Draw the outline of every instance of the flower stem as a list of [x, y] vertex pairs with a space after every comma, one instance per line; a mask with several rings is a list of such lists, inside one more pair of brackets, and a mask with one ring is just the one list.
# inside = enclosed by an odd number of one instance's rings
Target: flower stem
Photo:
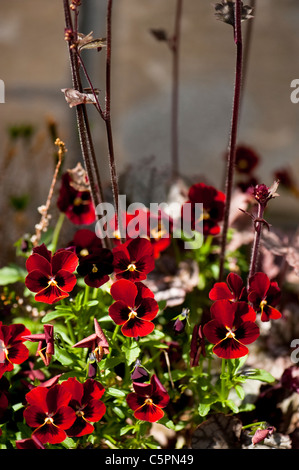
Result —
[[227, 384], [226, 367], [226, 360], [224, 359], [222, 359], [221, 368], [221, 396], [223, 400], [226, 400], [227, 398], [227, 389], [226, 382]]
[[258, 204], [258, 208], [257, 219], [254, 224], [255, 230], [255, 234], [252, 249], [250, 265], [247, 284], [247, 287], [249, 287], [249, 281], [251, 277], [255, 274], [257, 267], [259, 253], [260, 239], [261, 239], [262, 223], [262, 222], [258, 220], [263, 220], [264, 208], [262, 204]]
[[111, 119], [111, 68], [112, 34], [112, 12], [113, 0], [108, 0], [107, 11], [106, 46], [106, 87], [105, 106], [104, 119], [106, 127], [107, 141], [108, 145], [110, 174], [111, 180], [114, 203], [118, 225], [121, 235], [123, 232], [121, 225], [121, 218], [119, 212], [119, 193], [117, 173], [116, 169], [114, 149]]
[[58, 242], [59, 237], [62, 227], [65, 217], [65, 213], [60, 213], [60, 214], [55, 227], [52, 238], [51, 247], [51, 251], [55, 252]]
[[219, 280], [221, 281], [223, 277], [224, 266], [226, 245], [229, 220], [231, 199], [233, 185], [233, 181], [235, 160], [236, 146], [240, 104], [242, 80], [242, 57], [243, 53], [241, 21], [241, 0], [236, 0], [235, 5], [235, 14], [234, 39], [236, 46], [236, 57], [235, 80], [233, 107], [231, 126], [228, 154], [226, 182], [226, 201], [224, 213], [224, 218], [222, 234], [220, 258]]
[[177, 0], [175, 17], [175, 21], [174, 32], [171, 43], [171, 49], [173, 58], [172, 67], [172, 101], [171, 124], [171, 145], [172, 167], [172, 178], [175, 179], [179, 176], [179, 153], [178, 118], [179, 96], [179, 57], [180, 35], [181, 24], [182, 14], [183, 0]]

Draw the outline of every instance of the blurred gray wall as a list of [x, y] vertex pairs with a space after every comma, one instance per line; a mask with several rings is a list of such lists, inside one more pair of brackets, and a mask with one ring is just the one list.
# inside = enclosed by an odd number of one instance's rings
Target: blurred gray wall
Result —
[[[74, 117], [75, 111], [67, 106], [60, 89], [71, 86], [67, 51], [64, 39], [64, 20], [61, 0], [2, 0], [0, 4], [0, 77], [6, 83], [5, 104], [0, 104], [1, 167], [0, 230], [3, 245], [10, 245], [26, 231], [33, 232], [33, 225], [40, 220], [36, 208], [45, 202], [54, 169], [53, 152], [54, 148], [48, 133], [48, 119], [56, 121], [59, 136], [69, 149], [65, 163], [68, 168], [81, 160]], [[163, 28], [171, 32], [174, 24], [175, 0], [115, 0], [113, 14], [112, 89], [112, 121], [118, 170], [122, 171], [128, 164], [139, 165], [140, 179], [146, 181], [149, 167], [155, 167], [163, 174], [169, 173], [170, 153], [170, 113], [171, 57], [166, 45], [155, 40], [149, 32], [151, 28]], [[234, 82], [235, 52], [231, 27], [215, 19], [212, 0], [185, 0], [183, 11], [180, 74], [180, 169], [185, 176], [203, 178], [220, 187], [223, 179], [223, 157], [228, 141]], [[273, 170], [286, 165], [290, 167], [295, 177], [299, 182], [299, 104], [293, 104], [290, 99], [292, 79], [299, 78], [299, 0], [258, 0], [253, 29], [253, 39], [239, 130], [239, 141], [253, 146], [263, 158], [258, 173], [259, 178], [269, 185], [273, 182]], [[105, 35], [105, 20], [106, 0], [82, 0], [81, 29], [86, 34], [93, 30], [95, 37]], [[104, 125], [97, 114], [91, 110], [90, 119], [102, 176], [108, 182], [109, 176]], [[101, 100], [104, 95], [104, 80], [105, 52], [85, 51], [84, 56], [95, 86], [101, 90]], [[299, 220], [298, 202], [284, 194], [271, 205], [286, 226], [294, 226]], [[32, 140], [11, 142], [7, 129], [24, 124], [34, 126]], [[11, 197], [21, 197], [28, 194], [29, 199], [25, 211], [15, 211], [10, 202]], [[163, 192], [159, 191], [160, 180], [157, 175], [153, 189], [153, 198], [159, 199]], [[136, 182], [134, 178], [129, 182], [133, 187]]]

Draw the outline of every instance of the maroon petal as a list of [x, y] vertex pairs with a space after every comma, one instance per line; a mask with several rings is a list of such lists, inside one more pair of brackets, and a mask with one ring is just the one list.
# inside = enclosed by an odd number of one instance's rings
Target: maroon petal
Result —
[[209, 293], [209, 298], [214, 301], [227, 299], [228, 300], [232, 300], [234, 296], [233, 297], [232, 293], [225, 282], [218, 282], [220, 283], [215, 283], [213, 287]]
[[153, 404], [144, 404], [143, 406], [138, 409], [134, 412], [134, 417], [137, 419], [153, 423], [156, 422], [162, 418], [163, 418], [164, 414], [163, 410], [157, 406]]
[[43, 272], [39, 270], [33, 270], [26, 276], [25, 280], [25, 284], [28, 289], [32, 292], [39, 292], [44, 289], [47, 288], [49, 281], [50, 277], [49, 276], [45, 276]]
[[29, 406], [25, 409], [23, 414], [25, 419], [28, 426], [35, 428], [43, 425], [46, 418], [46, 414], [45, 413], [40, 407], [33, 405]]
[[117, 325], [122, 325], [128, 320], [130, 312], [131, 311], [129, 307], [127, 307], [126, 303], [120, 300], [118, 300], [111, 305], [108, 310], [109, 315], [112, 319]]
[[35, 300], [41, 302], [49, 304], [52, 304], [60, 300], [69, 296], [69, 294], [65, 292], [64, 292], [58, 287], [54, 285], [50, 285], [50, 286], [36, 294], [35, 296]]
[[241, 343], [232, 338], [227, 338], [222, 341], [218, 343], [214, 346], [213, 351], [218, 357], [225, 359], [230, 359], [239, 358], [244, 356], [248, 354], [249, 351], [248, 348]]
[[126, 398], [127, 403], [130, 408], [134, 411], [144, 405], [145, 397], [137, 394], [138, 393], [129, 393]]
[[270, 281], [267, 275], [262, 272], [257, 272], [259, 273], [254, 274], [249, 281], [249, 297], [252, 291], [253, 292], [262, 300], [263, 299], [264, 299], [270, 286]]
[[9, 347], [8, 352], [8, 357], [9, 361], [15, 364], [21, 364], [28, 359], [29, 355], [29, 351], [25, 345], [21, 342], [16, 342], [11, 346]]
[[135, 284], [130, 281], [125, 279], [123, 279], [116, 281], [111, 287], [110, 292], [115, 301], [122, 300], [127, 306], [134, 307], [135, 305], [135, 299], [137, 295], [138, 291], [136, 286], [135, 285]]
[[157, 302], [154, 299], [150, 298], [146, 298], [141, 301], [141, 302], [136, 311], [137, 311], [138, 318], [141, 318], [148, 321], [153, 320], [156, 316], [159, 310], [159, 306]]
[[274, 319], [278, 319], [282, 317], [282, 315], [278, 310], [271, 306], [267, 305], [263, 307], [261, 314], [261, 320], [262, 322], [266, 322], [270, 320], [271, 319], [276, 320]]
[[46, 399], [48, 410], [51, 413], [53, 413], [61, 407], [67, 407], [72, 396], [70, 392], [63, 387], [59, 385], [55, 385], [49, 389], [48, 392]]
[[76, 276], [73, 274], [65, 270], [62, 270], [58, 271], [55, 277], [55, 281], [56, 281], [60, 289], [61, 289], [66, 292], [71, 292], [75, 286], [77, 281]]
[[78, 437], [90, 434], [94, 431], [94, 426], [92, 426], [89, 422], [85, 421], [82, 417], [77, 417], [75, 421], [71, 427], [70, 428], [66, 430], [67, 435], [71, 437]]
[[235, 336], [237, 340], [238, 340], [244, 344], [250, 344], [254, 342], [259, 336], [260, 332], [258, 327], [254, 322], [250, 321], [241, 324], [235, 332]]
[[66, 439], [67, 435], [64, 430], [63, 430], [56, 426], [52, 424], [44, 424], [38, 428], [34, 431], [33, 435], [37, 437], [42, 444], [48, 443], [53, 444], [57, 444], [62, 442]]
[[88, 403], [84, 408], [84, 418], [88, 421], [93, 422], [97, 422], [101, 420], [104, 415], [106, 411], [106, 407], [102, 401], [94, 399], [93, 399], [88, 402]]
[[52, 271], [55, 275], [58, 271], [63, 270], [72, 273], [76, 270], [78, 263], [78, 258], [75, 254], [68, 250], [62, 249], [63, 250], [59, 250], [53, 255], [52, 262]]
[[152, 322], [140, 319], [137, 317], [134, 318], [129, 320], [122, 326], [121, 330], [124, 335], [124, 336], [133, 337], [143, 337], [149, 334], [154, 330], [155, 326]]
[[52, 269], [51, 265], [48, 260], [41, 256], [37, 254], [30, 255], [26, 262], [26, 268], [29, 274], [33, 271], [38, 271], [42, 273], [43, 275], [47, 277], [52, 275]]

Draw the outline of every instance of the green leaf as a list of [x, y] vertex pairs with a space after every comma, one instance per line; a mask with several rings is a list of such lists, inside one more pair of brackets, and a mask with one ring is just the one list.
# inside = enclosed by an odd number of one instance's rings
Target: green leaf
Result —
[[26, 275], [26, 272], [17, 266], [8, 266], [0, 269], [0, 285], [2, 286], [15, 283], [21, 281], [23, 283]]
[[122, 410], [118, 407], [113, 406], [115, 407], [113, 407], [113, 411], [120, 419], [124, 419], [125, 417], [125, 415]]
[[71, 313], [68, 313], [67, 310], [58, 310], [56, 311], [50, 312], [45, 315], [42, 319], [42, 323], [46, 323], [58, 318], [64, 317], [65, 318], [72, 319], [70, 318], [75, 318], [75, 315]]
[[234, 387], [237, 394], [240, 399], [243, 400], [245, 397], [245, 392], [242, 386], [238, 384], [237, 383]]
[[225, 403], [234, 413], [238, 413], [239, 412], [239, 408], [238, 407], [234, 402], [235, 401], [230, 400], [226, 400]]
[[114, 397], [119, 398], [125, 397], [126, 395], [126, 393], [121, 390], [111, 387], [108, 389], [107, 390], [107, 394]]
[[56, 347], [55, 350], [54, 358], [63, 365], [66, 366], [72, 365], [75, 362], [73, 361], [77, 362], [78, 358], [74, 354], [70, 354], [70, 353], [63, 349], [60, 349]]
[[128, 365], [130, 365], [135, 362], [138, 357], [139, 357], [141, 350], [136, 342], [132, 344], [133, 345], [127, 346], [124, 343], [122, 346], [122, 348], [121, 348], [125, 355], [127, 362]]
[[200, 403], [202, 404], [199, 404], [198, 408], [198, 412], [201, 417], [205, 417], [209, 412], [210, 410], [211, 404], [206, 403], [206, 404], [204, 403]]
[[246, 376], [244, 376], [248, 379], [254, 380], [258, 380], [267, 383], [271, 383], [275, 382], [275, 378], [270, 373], [265, 370], [261, 369], [253, 369], [246, 371]]

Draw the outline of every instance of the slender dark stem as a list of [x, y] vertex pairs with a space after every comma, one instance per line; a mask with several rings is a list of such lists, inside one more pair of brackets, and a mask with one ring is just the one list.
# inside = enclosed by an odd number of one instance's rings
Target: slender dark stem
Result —
[[255, 231], [254, 241], [253, 242], [251, 258], [249, 272], [248, 276], [247, 287], [249, 287], [249, 281], [251, 277], [255, 274], [257, 267], [258, 260], [259, 254], [259, 249], [261, 237], [262, 226], [263, 222], [257, 220], [262, 219], [263, 219], [264, 210], [264, 206], [261, 204], [259, 204], [258, 207], [257, 219], [254, 223]]
[[[244, 40], [243, 56], [242, 77], [242, 94], [241, 99], [243, 100], [244, 95], [245, 83], [246, 82], [248, 69], [250, 52], [252, 44], [252, 37], [254, 21], [254, 18], [252, 18], [247, 21], [247, 23]], [[248, 4], [253, 8], [253, 14], [255, 14], [256, 6], [256, 0], [250, 0], [252, 1]]]
[[171, 146], [172, 168], [172, 178], [175, 179], [179, 176], [179, 144], [178, 119], [179, 97], [179, 55], [181, 22], [182, 16], [183, 0], [177, 0], [175, 18], [174, 34], [173, 35], [171, 44], [171, 48], [173, 56], [172, 69], [172, 102], [171, 125]]
[[116, 216], [120, 233], [122, 234], [123, 232], [121, 224], [121, 218], [119, 212], [119, 193], [117, 173], [116, 169], [114, 149], [113, 140], [111, 118], [111, 57], [112, 35], [112, 12], [113, 0], [108, 0], [107, 13], [107, 29], [106, 34], [107, 38], [106, 57], [106, 86], [105, 109], [105, 113], [104, 113], [108, 146], [109, 158], [109, 164], [114, 204], [116, 212]]
[[220, 259], [219, 280], [222, 281], [224, 266], [226, 245], [229, 220], [230, 208], [233, 183], [234, 170], [237, 136], [239, 115], [242, 80], [242, 56], [243, 52], [242, 41], [241, 18], [241, 0], [236, 0], [235, 5], [235, 18], [234, 39], [236, 46], [236, 58], [235, 83], [232, 118], [227, 165], [226, 186], [226, 199], [221, 245]]
[[[76, 114], [78, 129], [80, 144], [85, 167], [89, 181], [94, 208], [103, 201], [103, 196], [102, 187], [97, 166], [87, 115], [85, 104], [83, 104], [76, 106]], [[82, 87], [79, 68], [78, 55], [75, 49], [71, 47], [72, 45], [69, 41], [68, 46], [73, 88], [82, 92]], [[67, 29], [74, 32], [71, 14], [68, 0], [63, 0], [64, 5], [65, 23]]]

